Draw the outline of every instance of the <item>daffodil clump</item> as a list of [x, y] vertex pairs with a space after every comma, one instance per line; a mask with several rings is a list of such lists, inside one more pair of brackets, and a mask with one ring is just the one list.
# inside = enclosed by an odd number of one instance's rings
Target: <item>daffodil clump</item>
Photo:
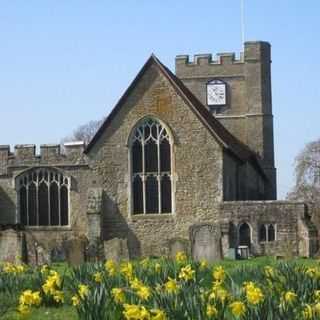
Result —
[[41, 270], [42, 275], [43, 274], [48, 276], [47, 277], [44, 284], [42, 285], [42, 289], [46, 297], [53, 300], [56, 304], [63, 304], [64, 302], [64, 293], [62, 290], [62, 281], [61, 277], [58, 272], [53, 270], [49, 270], [47, 266], [43, 266]]
[[42, 299], [40, 295], [40, 291], [31, 292], [33, 291], [31, 290], [26, 290], [20, 295], [19, 300], [18, 312], [22, 315], [25, 316], [30, 314], [31, 312], [31, 307], [35, 306], [39, 306], [41, 303]]
[[241, 320], [274, 319], [311, 320], [320, 319], [320, 285], [319, 266], [317, 262], [306, 266], [292, 262], [271, 263], [267, 265], [252, 266], [249, 261], [235, 267], [230, 262], [212, 265], [204, 260], [197, 262], [193, 261], [183, 252], [178, 252], [174, 259], [162, 258], [145, 258], [141, 260], [116, 262], [110, 259], [102, 263], [89, 263], [70, 269], [66, 273], [58, 272], [47, 265], [32, 269], [20, 264], [5, 264], [0, 267], [0, 296], [3, 287], [17, 293], [13, 300], [14, 310], [27, 319], [34, 308], [42, 306], [59, 308], [66, 305], [74, 306], [80, 320], [95, 319], [136, 320], [144, 319], [148, 320], [181, 319], [217, 320], [221, 319], [230, 320], [236, 319]]

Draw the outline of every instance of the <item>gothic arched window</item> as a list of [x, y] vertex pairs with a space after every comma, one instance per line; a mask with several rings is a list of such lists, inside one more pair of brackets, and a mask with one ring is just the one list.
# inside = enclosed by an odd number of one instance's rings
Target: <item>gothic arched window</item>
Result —
[[259, 240], [260, 242], [264, 242], [267, 241], [267, 236], [266, 227], [263, 223], [260, 227], [259, 232]]
[[275, 241], [275, 229], [273, 225], [271, 225], [273, 224], [269, 225], [268, 230], [268, 241]]
[[18, 199], [18, 204], [20, 219], [21, 223], [26, 226], [64, 226], [69, 225], [69, 199], [70, 179], [57, 170], [52, 168], [34, 168], [23, 173], [16, 178], [16, 182]]
[[140, 122], [132, 132], [130, 144], [131, 166], [132, 214], [151, 214], [172, 213], [172, 176], [171, 172], [172, 142], [169, 134], [166, 128], [157, 120], [153, 118], [147, 118]]

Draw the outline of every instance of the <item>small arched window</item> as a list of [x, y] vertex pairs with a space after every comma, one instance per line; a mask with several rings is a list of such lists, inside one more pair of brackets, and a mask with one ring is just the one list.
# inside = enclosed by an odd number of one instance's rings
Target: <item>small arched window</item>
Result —
[[273, 224], [269, 225], [268, 230], [268, 241], [275, 241], [275, 229], [273, 225], [271, 225]]
[[172, 142], [169, 134], [166, 128], [156, 119], [148, 117], [138, 124], [131, 135], [130, 147], [131, 163], [131, 176], [132, 214], [151, 214], [172, 213], [172, 184], [171, 163], [172, 151], [171, 153]]
[[251, 243], [251, 230], [249, 225], [245, 222], [241, 224], [239, 228], [239, 245], [242, 246], [244, 245], [250, 247]]
[[52, 168], [37, 168], [26, 171], [16, 178], [16, 186], [18, 198], [18, 204], [20, 220], [23, 225], [28, 226], [65, 226], [69, 224], [69, 199], [70, 179], [57, 170]]
[[266, 227], [264, 224], [260, 226], [259, 233], [259, 240], [260, 242], [264, 242], [267, 241], [267, 236]]

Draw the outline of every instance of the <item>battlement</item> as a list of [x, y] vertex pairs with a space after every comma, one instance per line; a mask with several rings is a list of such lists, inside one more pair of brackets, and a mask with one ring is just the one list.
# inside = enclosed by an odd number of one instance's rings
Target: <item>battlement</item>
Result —
[[58, 144], [44, 144], [40, 145], [40, 154], [36, 153], [36, 144], [20, 144], [14, 146], [14, 150], [12, 153], [9, 145], [0, 145], [0, 174], [7, 174], [7, 169], [10, 167], [41, 165], [74, 164], [79, 164], [83, 163], [84, 156], [83, 153], [85, 146], [84, 142], [80, 141], [72, 142], [65, 143], [63, 148]]
[[232, 52], [217, 53], [215, 56], [211, 54], [194, 54], [193, 59], [188, 55], [178, 55], [175, 60], [176, 70], [176, 75], [181, 78], [196, 76], [194, 77], [201, 76], [213, 75], [217, 72], [217, 76], [229, 75], [227, 73], [240, 75], [245, 73], [245, 65], [248, 63], [255, 63], [270, 62], [270, 45], [268, 42], [258, 41], [251, 41], [249, 42], [245, 42], [244, 47], [244, 52], [241, 52], [238, 60], [236, 57], [236, 53]]
[[219, 64], [219, 65], [223, 64], [244, 63], [244, 58], [243, 53], [240, 53], [240, 59], [236, 59], [236, 54], [232, 52], [230, 53], [217, 53], [213, 59], [213, 54], [196, 54], [193, 56], [193, 60], [191, 60], [189, 55], [180, 55], [176, 56], [176, 64], [183, 64], [191, 66], [192, 65], [198, 65]]

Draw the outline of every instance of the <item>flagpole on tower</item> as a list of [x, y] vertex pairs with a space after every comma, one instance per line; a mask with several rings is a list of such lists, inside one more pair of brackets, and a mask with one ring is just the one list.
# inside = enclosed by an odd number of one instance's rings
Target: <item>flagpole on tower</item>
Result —
[[244, 16], [244, 0], [240, 0], [241, 2], [241, 38], [243, 50], [244, 50], [245, 34], [245, 24], [244, 19], [245, 21]]

